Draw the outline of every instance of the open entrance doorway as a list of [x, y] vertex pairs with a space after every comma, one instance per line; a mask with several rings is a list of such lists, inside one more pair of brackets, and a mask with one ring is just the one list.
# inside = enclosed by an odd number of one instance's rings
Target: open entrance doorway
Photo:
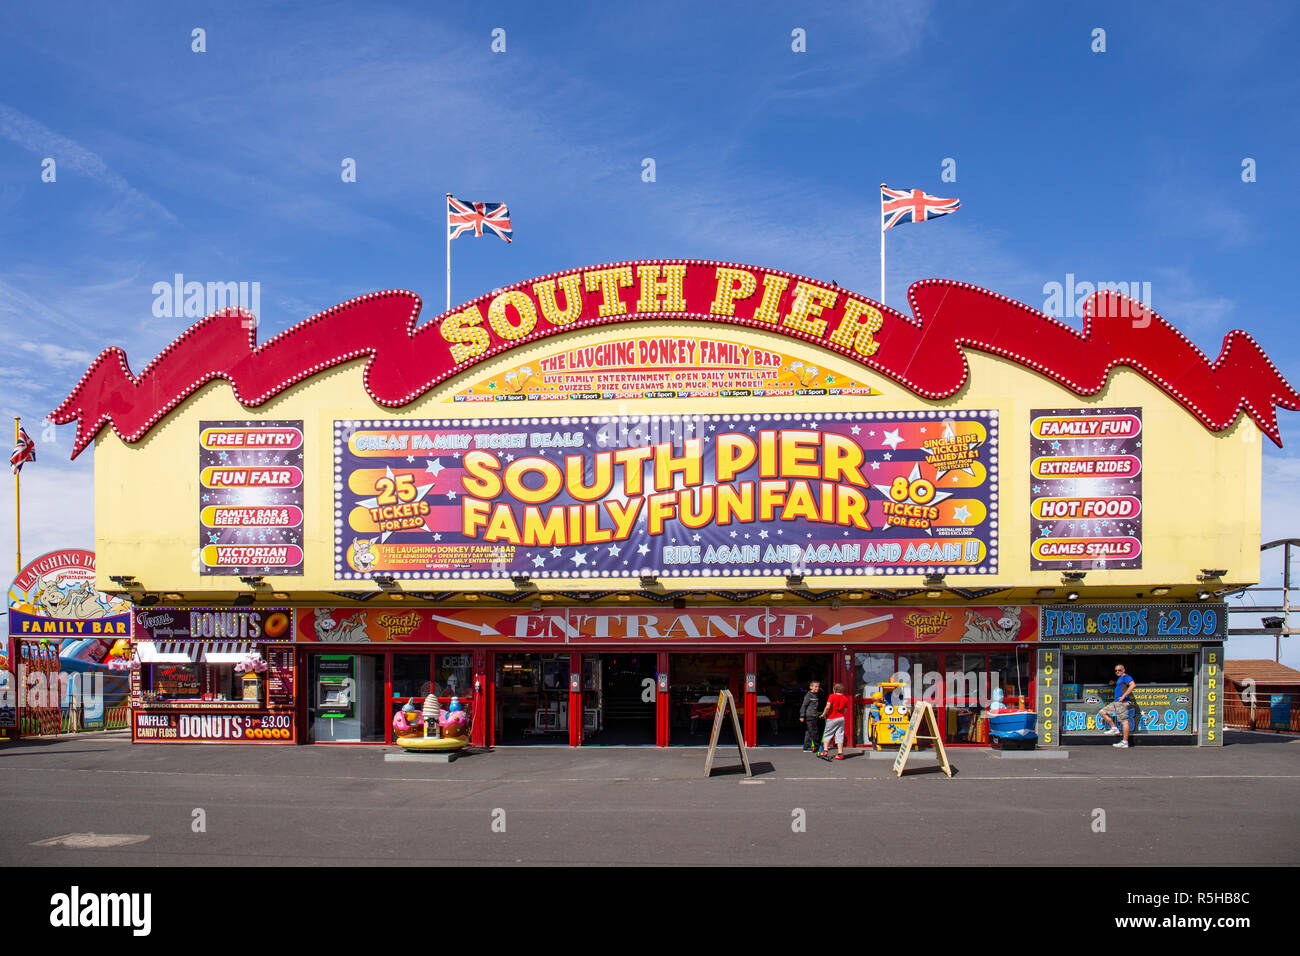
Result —
[[566, 654], [499, 654], [495, 655], [494, 730], [494, 744], [503, 746], [544, 744], [568, 746], [570, 656]]
[[[738, 705], [744, 707], [744, 654], [673, 653], [670, 657], [670, 699], [669, 712], [670, 744], [681, 746], [707, 746], [720, 690], [730, 690]], [[736, 744], [731, 724], [728, 719], [723, 724], [719, 740], [730, 745]]]
[[814, 681], [820, 684], [818, 713], [825, 707], [831, 688], [833, 661], [832, 654], [787, 653], [783, 654], [759, 654], [757, 658], [757, 743], [761, 746], [803, 746], [806, 724], [800, 722], [799, 710], [805, 695]]
[[602, 746], [655, 745], [656, 685], [656, 654], [652, 652], [583, 655], [583, 746]]

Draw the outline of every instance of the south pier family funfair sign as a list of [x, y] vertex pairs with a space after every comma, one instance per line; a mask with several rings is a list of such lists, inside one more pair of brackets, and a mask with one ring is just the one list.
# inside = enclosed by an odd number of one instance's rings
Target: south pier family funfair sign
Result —
[[[909, 288], [910, 316], [837, 286], [775, 270], [715, 261], [653, 260], [606, 264], [542, 276], [482, 296], [421, 324], [419, 296], [396, 290], [365, 295], [315, 315], [258, 346], [246, 310], [228, 309], [192, 326], [136, 377], [119, 348], [103, 351], [52, 417], [58, 423], [77, 421], [76, 455], [108, 424], [130, 445], [213, 378], [227, 379], [241, 405], [252, 409], [322, 371], [363, 360], [362, 384], [376, 407], [398, 410], [463, 372], [442, 416], [372, 418], [357, 408], [323, 412], [333, 459], [332, 578], [339, 581], [385, 576], [432, 578], [703, 576], [912, 574], [993, 575], [1011, 554], [1039, 570], [1074, 567], [1141, 568], [1142, 408], [1024, 407], [1034, 420], [1012, 421], [992, 402], [947, 403], [969, 382], [968, 353], [983, 353], [1035, 372], [1080, 397], [1101, 392], [1113, 367], [1124, 365], [1156, 385], [1212, 432], [1228, 429], [1243, 411], [1279, 445], [1276, 407], [1300, 409], [1300, 398], [1247, 333], [1231, 331], [1213, 363], [1163, 318], [1113, 292], [1092, 296], [1080, 331], [1004, 296], [961, 282], [928, 279]], [[200, 464], [212, 478], [232, 459], [261, 485], [204, 489], [201, 531], [206, 573], [320, 573], [302, 553], [302, 422], [250, 422], [206, 421]], [[1024, 527], [1023, 502], [999, 508], [999, 458], [1028, 439], [1034, 453], [1033, 539], [999, 542], [999, 519]], [[593, 408], [588, 400], [696, 399], [706, 403], [698, 415]], [[845, 367], [889, 379], [936, 406], [910, 411], [890, 410], [876, 385], [842, 372]], [[510, 350], [570, 334], [507, 371]], [[773, 408], [767, 398], [799, 396], [801, 409]], [[840, 358], [833, 375], [817, 357], [828, 352]], [[721, 400], [759, 398], [732, 411]], [[761, 349], [747, 330], [768, 333]]]
[[335, 422], [336, 515], [350, 531], [336, 542], [336, 572], [341, 578], [383, 574], [446, 577], [526, 574], [541, 577], [602, 577], [650, 574], [709, 576], [774, 573], [985, 572], [996, 568], [997, 413], [978, 410], [957, 412], [756, 414], [495, 420], [483, 426], [451, 421], [417, 421], [396, 429], [386, 422]]

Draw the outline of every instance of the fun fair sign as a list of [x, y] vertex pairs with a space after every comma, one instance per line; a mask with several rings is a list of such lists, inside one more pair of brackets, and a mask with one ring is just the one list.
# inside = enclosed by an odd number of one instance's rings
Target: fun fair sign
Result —
[[1279, 445], [1276, 407], [1300, 410], [1300, 398], [1248, 333], [1231, 331], [1214, 363], [1162, 317], [1116, 293], [1097, 293], [1088, 302], [1081, 332], [1021, 303], [965, 283], [928, 279], [909, 288], [910, 317], [839, 287], [777, 270], [713, 261], [663, 259], [613, 263], [546, 275], [482, 296], [417, 327], [422, 302], [413, 292], [395, 290], [368, 294], [309, 318], [259, 346], [250, 312], [228, 308], [187, 329], [136, 377], [119, 347], [103, 351], [51, 417], [58, 424], [76, 421], [75, 458], [107, 423], [128, 444], [139, 440], [168, 413], [212, 378], [227, 379], [241, 404], [252, 408], [319, 372], [357, 359], [368, 358], [362, 381], [378, 405], [400, 408], [449, 378], [513, 348], [566, 332], [648, 319], [741, 325], [813, 344], [854, 361], [933, 401], [955, 395], [968, 380], [967, 350], [987, 353], [1028, 368], [1083, 396], [1101, 391], [1113, 366], [1127, 366], [1156, 384], [1212, 431], [1227, 429], [1243, 410]]

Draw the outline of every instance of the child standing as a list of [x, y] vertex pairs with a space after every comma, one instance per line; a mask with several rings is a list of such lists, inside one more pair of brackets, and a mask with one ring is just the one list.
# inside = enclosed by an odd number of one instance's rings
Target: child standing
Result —
[[808, 752], [816, 752], [819, 738], [818, 727], [818, 713], [821, 706], [819, 681], [812, 681], [806, 694], [800, 706], [799, 715], [799, 721], [805, 724], [803, 751]]
[[[843, 747], [846, 718], [851, 704], [850, 698], [843, 694], [844, 687], [842, 683], [836, 683], [822, 714], [822, 718], [828, 718], [825, 727], [822, 749], [818, 756], [825, 760], [844, 759]], [[833, 759], [829, 754], [829, 746], [833, 739], [837, 747], [837, 754]]]

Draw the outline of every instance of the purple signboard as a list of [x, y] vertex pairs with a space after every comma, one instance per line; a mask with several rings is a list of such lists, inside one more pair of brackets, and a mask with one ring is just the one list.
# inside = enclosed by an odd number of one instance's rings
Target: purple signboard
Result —
[[303, 422], [299, 421], [200, 421], [199, 461], [200, 473], [200, 574], [205, 575], [303, 574]]
[[997, 570], [997, 413], [993, 410], [617, 417], [549, 417], [472, 421], [335, 421], [335, 578], [348, 581], [380, 574], [403, 578], [462, 579], [528, 576], [539, 578], [825, 574], [987, 574]]
[[1030, 526], [1031, 570], [1139, 569], [1142, 565], [1142, 408], [1035, 409], [1031, 413], [1031, 517]]

